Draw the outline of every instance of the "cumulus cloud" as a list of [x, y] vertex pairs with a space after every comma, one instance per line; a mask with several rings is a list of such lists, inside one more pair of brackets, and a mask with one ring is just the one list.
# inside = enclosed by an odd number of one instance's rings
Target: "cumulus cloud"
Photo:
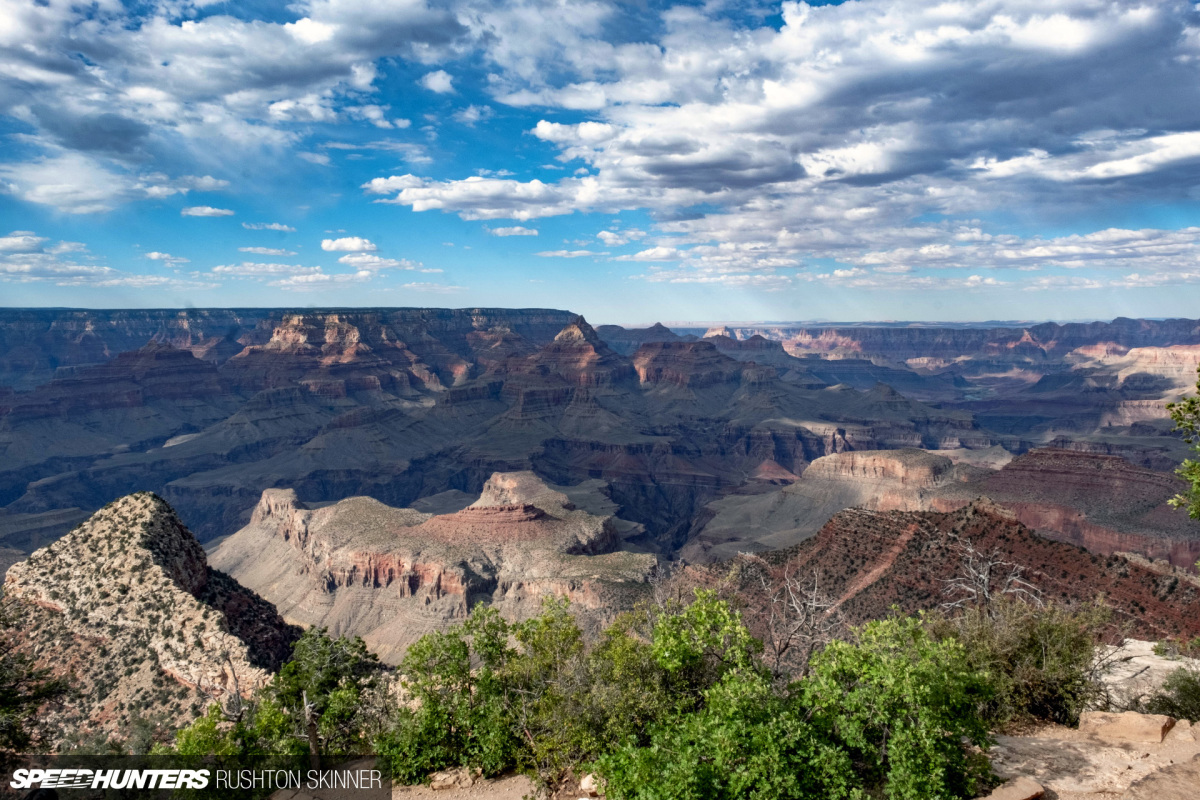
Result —
[[473, 126], [479, 122], [487, 119], [493, 114], [492, 109], [488, 106], [469, 105], [465, 108], [459, 110], [454, 113], [453, 117], [456, 121], [469, 126]]
[[622, 246], [641, 239], [645, 237], [646, 233], [639, 229], [630, 229], [621, 231], [609, 230], [600, 231], [596, 236], [605, 246], [614, 247]]
[[360, 237], [345, 237], [334, 239], [326, 239], [322, 240], [321, 245], [322, 250], [330, 252], [372, 252], [377, 250], [378, 248], [374, 243], [367, 239]]
[[71, 256], [75, 254], [86, 254], [86, 248], [74, 242], [58, 242], [51, 244], [49, 239], [28, 231], [17, 231], [0, 238], [0, 282], [27, 283], [43, 283], [60, 286], [85, 286], [95, 288], [114, 288], [207, 289], [217, 285], [211, 282], [183, 279], [159, 275], [146, 275], [119, 270], [99, 263], [80, 263]]
[[181, 208], [181, 216], [198, 217], [220, 217], [231, 216], [235, 214], [234, 210], [218, 208], [209, 206], [195, 206]]
[[362, 283], [370, 280], [372, 276], [371, 271], [363, 270], [350, 274], [331, 274], [322, 272], [318, 266], [314, 271], [296, 274], [270, 282], [269, 285], [293, 291], [315, 291], [353, 284]]
[[499, 237], [522, 236], [538, 236], [540, 232], [536, 229], [520, 226], [512, 226], [492, 228], [487, 228], [485, 225], [485, 229], [490, 235]]
[[179, 194], [185, 195], [192, 190], [209, 191], [225, 187], [228, 182], [208, 176], [187, 175], [172, 179], [161, 173], [137, 173], [108, 164], [90, 154], [57, 151], [54, 155], [37, 158], [23, 162], [0, 164], [0, 190], [32, 203], [50, 206], [62, 212], [73, 214], [91, 214], [109, 211], [126, 202], [139, 199], [161, 199]]
[[6, 236], [0, 237], [0, 254], [27, 254], [43, 252], [45, 243], [49, 240], [29, 231], [14, 231]]
[[424, 74], [417, 82], [424, 88], [435, 93], [446, 94], [454, 92], [452, 76], [445, 71], [441, 69]]
[[[782, 3], [782, 25], [756, 27], [717, 6], [673, 9], [661, 15], [662, 32], [653, 43], [624, 43], [609, 38], [618, 8], [600, 4], [570, 20], [541, 7], [543, 37], [505, 38], [513, 22], [500, 10], [480, 12], [494, 36], [484, 46], [494, 65], [494, 96], [510, 105], [586, 112], [590, 119], [570, 124], [542, 119], [529, 133], [558, 150], [560, 164], [583, 164], [580, 175], [550, 182], [479, 177], [370, 182], [366, 191], [417, 211], [441, 210], [468, 219], [531, 219], [588, 212], [649, 211], [670, 239], [628, 259], [678, 258], [681, 268], [702, 271], [716, 262], [762, 272], [831, 259], [848, 267], [875, 265], [872, 275], [941, 267], [963, 269], [1117, 266], [1146, 258], [1184, 270], [1189, 253], [1153, 255], [1147, 247], [1010, 239], [1006, 245], [955, 239], [962, 222], [996, 236], [996, 226], [972, 221], [994, 214], [1017, 215], [1030, 224], [1088, 218], [1105, 205], [1193, 201], [1200, 168], [1200, 123], [1191, 110], [1200, 106], [1200, 39], [1189, 3], [1132, 6], [1115, 0], [1052, 0], [1038, 4], [973, 1], [949, 4], [915, 4], [904, 0], [835, 4]], [[606, 231], [599, 241], [616, 248], [631, 239]], [[933, 218], [957, 220], [943, 225], [913, 222]], [[684, 246], [686, 255], [659, 249]]]

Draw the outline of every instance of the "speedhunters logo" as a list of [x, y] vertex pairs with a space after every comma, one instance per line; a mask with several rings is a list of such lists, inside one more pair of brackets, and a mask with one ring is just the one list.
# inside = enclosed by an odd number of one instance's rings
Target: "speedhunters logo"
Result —
[[38, 789], [202, 789], [209, 787], [210, 770], [162, 769], [117, 769], [103, 770], [55, 768], [51, 769], [16, 769], [8, 786], [15, 790]]
[[391, 783], [372, 756], [332, 756], [315, 768], [305, 756], [108, 756], [34, 756], [0, 774], [0, 800], [10, 797], [53, 796], [83, 800], [173, 800], [188, 796], [202, 800], [264, 800], [281, 789], [299, 790], [318, 800], [335, 796], [339, 800], [391, 800]]

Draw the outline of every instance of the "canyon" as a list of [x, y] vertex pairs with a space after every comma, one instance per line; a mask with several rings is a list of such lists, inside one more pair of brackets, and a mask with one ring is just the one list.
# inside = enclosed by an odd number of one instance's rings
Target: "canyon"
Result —
[[[1194, 524], [1159, 508], [1172, 470], [1189, 452], [1171, 430], [1162, 405], [1189, 389], [1200, 354], [1200, 322], [1187, 320], [1117, 320], [1107, 323], [997, 327], [909, 325], [843, 326], [594, 327], [573, 313], [549, 309], [311, 309], [61, 310], [3, 309], [0, 316], [0, 551], [7, 564], [53, 540], [115, 497], [150, 490], [167, 499], [203, 543], [219, 539], [249, 525], [265, 490], [290, 490], [307, 505], [364, 497], [401, 509], [450, 490], [478, 496], [492, 473], [529, 471], [560, 487], [596, 481], [621, 518], [641, 527], [625, 545], [670, 558], [725, 558], [720, 528], [736, 518], [751, 524], [734, 538], [784, 533], [755, 547], [811, 536], [834, 512], [853, 504], [882, 508], [948, 508], [975, 492], [1008, 503], [1041, 532], [1088, 546], [1129, 550], [1182, 565], [1200, 538]], [[1064, 497], [1025, 498], [1012, 482], [1020, 467], [1032, 486], [1043, 463], [1056, 481], [1067, 474], [1035, 458], [989, 482], [984, 471], [1045, 448], [1081, 456], [1072, 464], [1117, 462], [1153, 472], [1155, 504], [1136, 519], [1114, 520], [1084, 508], [1090, 490], [1063, 487]], [[915, 450], [953, 459], [925, 487], [902, 481], [893, 489], [886, 474], [841, 480], [829, 467], [844, 453]], [[809, 489], [825, 498], [807, 503], [802, 525], [793, 507]]]
[[1183, 486], [1171, 472], [1191, 451], [1173, 431], [1164, 405], [1192, 390], [1200, 357], [1200, 321], [1175, 320], [1020, 326], [594, 326], [573, 312], [546, 309], [217, 309], [100, 311], [0, 309], [0, 568], [8, 569], [4, 595], [21, 610], [25, 652], [78, 680], [83, 693], [46, 724], [101, 736], [152, 712], [186, 720], [211, 699], [252, 690], [279, 666], [301, 627], [323, 626], [336, 635], [359, 635], [384, 662], [395, 665], [415, 639], [461, 620], [482, 603], [514, 622], [537, 613], [545, 595], [567, 598], [588, 634], [669, 586], [733, 586], [752, 624], [763, 607], [761, 576], [792, 568], [816, 575], [845, 622], [939, 607], [968, 541], [1022, 567], [1044, 597], [1076, 606], [1106, 595], [1118, 620], [1146, 639], [1195, 634], [1200, 524], [1167, 503]]

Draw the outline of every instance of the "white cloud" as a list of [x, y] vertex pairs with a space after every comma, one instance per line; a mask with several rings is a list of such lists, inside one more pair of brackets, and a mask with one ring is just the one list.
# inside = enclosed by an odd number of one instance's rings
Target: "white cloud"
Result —
[[242, 227], [249, 230], [268, 230], [286, 232], [296, 232], [295, 228], [282, 223], [249, 223], [243, 222]]
[[411, 270], [418, 267], [420, 263], [405, 259], [395, 259], [385, 258], [369, 253], [353, 252], [339, 258], [338, 262], [363, 270], [375, 271], [389, 269]]
[[370, 280], [373, 273], [367, 270], [361, 270], [352, 274], [331, 274], [322, 272], [319, 267], [310, 272], [296, 274], [275, 281], [271, 281], [269, 285], [295, 291], [315, 291], [333, 288], [350, 284], [362, 283]]
[[275, 248], [252, 246], [250, 247], [239, 247], [238, 250], [242, 252], [260, 255], [283, 256], [289, 256], [296, 255], [296, 252], [280, 248]]
[[60, 151], [55, 155], [17, 163], [0, 164], [0, 190], [29, 202], [49, 206], [66, 213], [86, 214], [107, 212], [126, 202], [141, 199], [160, 199], [178, 194], [186, 194], [193, 189], [208, 191], [224, 187], [228, 183], [208, 176], [199, 177], [188, 175], [173, 179], [161, 173], [136, 174], [107, 165], [100, 160], [84, 154]]
[[212, 207], [210, 206], [195, 206], [193, 207], [184, 207], [180, 212], [182, 216], [197, 217], [220, 217], [231, 216], [236, 213], [232, 210]]
[[321, 245], [322, 250], [330, 252], [372, 252], [378, 249], [374, 243], [367, 239], [360, 237], [344, 237], [335, 239], [326, 239], [322, 240]]
[[207, 281], [188, 280], [159, 275], [146, 275], [121, 271], [102, 264], [92, 263], [79, 263], [71, 258], [71, 254], [86, 253], [86, 248], [76, 243], [62, 241], [49, 246], [49, 240], [28, 231], [18, 231], [0, 238], [0, 281], [19, 283], [46, 283], [61, 286], [84, 286], [92, 288], [150, 288], [196, 290], [211, 288], [216, 285]]
[[157, 251], [152, 251], [145, 254], [145, 258], [152, 260], [164, 262], [169, 265], [188, 263], [191, 261], [187, 258], [174, 256], [168, 253]]
[[632, 261], [654, 261], [677, 260], [685, 258], [686, 252], [673, 247], [665, 246], [660, 245], [644, 250], [632, 255], [617, 257], [617, 260]]
[[295, 154], [301, 159], [320, 166], [327, 166], [331, 164], [331, 159], [327, 154], [301, 151]]
[[448, 94], [454, 92], [452, 76], [443, 70], [439, 69], [428, 73], [422, 76], [418, 82], [422, 87], [430, 91], [441, 94]]
[[368, 194], [389, 194], [411, 188], [426, 186], [427, 180], [410, 174], [405, 175], [375, 178], [361, 186]]
[[485, 225], [485, 229], [490, 235], [499, 237], [522, 236], [538, 236], [540, 232], [536, 229], [520, 226], [516, 226], [488, 228]]
[[211, 272], [217, 275], [241, 278], [250, 277], [281, 276], [279, 275], [296, 276], [314, 275], [321, 273], [321, 268], [275, 263], [265, 263], [243, 262], [239, 264], [221, 265], [213, 267]]
[[608, 230], [601, 231], [595, 236], [605, 245], [611, 247], [616, 247], [625, 245], [633, 241], [639, 240], [645, 237], [645, 232], [638, 229], [629, 229], [620, 231]]
[[541, 257], [566, 258], [595, 257], [609, 255], [604, 252], [598, 252], [580, 249], [582, 250], [565, 250], [543, 251], [535, 254]]
[[26, 254], [43, 252], [45, 244], [48, 240], [44, 237], [40, 237], [31, 232], [25, 231], [15, 231], [5, 236], [0, 238], [0, 254]]
[[488, 106], [469, 105], [465, 108], [459, 110], [454, 113], [453, 117], [456, 121], [469, 126], [473, 126], [479, 122], [487, 119], [493, 114], [492, 109]]
[[[526, 220], [579, 213], [643, 210], [655, 216], [660, 240], [627, 260], [677, 259], [684, 270], [777, 270], [821, 259], [903, 275], [918, 269], [1075, 269], [1151, 259], [1183, 270], [1189, 255], [1155, 256], [1147, 249], [1013, 239], [1011, 245], [955, 239], [964, 224], [992, 236], [979, 217], [1018, 214], [1025, 224], [1092, 218], [1105, 204], [1182, 203], [1194, 201], [1196, 169], [1200, 169], [1200, 128], [1188, 110], [1200, 106], [1200, 38], [1187, 3], [1134, 6], [1114, 0], [1050, 0], [1037, 4], [981, 0], [936, 4], [877, 0], [833, 5], [782, 4], [782, 26], [745, 26], [717, 5], [672, 8], [661, 15], [662, 33], [653, 40], [627, 44], [605, 39], [623, 7], [605, 4], [572, 9], [573, 17], [541, 5], [535, 18], [507, 8], [481, 10], [472, 27], [489, 35], [483, 45], [495, 68], [489, 78], [494, 98], [512, 105], [587, 113], [580, 123], [541, 120], [529, 131], [580, 174], [552, 182], [503, 180], [495, 176], [370, 182], [364, 189], [417, 211], [438, 210], [470, 220]], [[611, 230], [596, 237], [607, 247], [627, 245], [632, 238]], [[1081, 248], [1076, 259], [1055, 248]], [[913, 223], [919, 219], [948, 219], [946, 224]]]
[[460, 292], [468, 288], [463, 286], [449, 285], [425, 282], [415, 282], [401, 285], [400, 289], [414, 292], [448, 294]]

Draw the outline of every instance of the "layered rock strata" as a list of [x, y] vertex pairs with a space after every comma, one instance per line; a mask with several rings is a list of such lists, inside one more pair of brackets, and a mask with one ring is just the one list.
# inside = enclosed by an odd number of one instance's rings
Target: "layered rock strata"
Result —
[[327, 626], [335, 633], [360, 635], [385, 661], [396, 662], [411, 641], [463, 618], [475, 603], [490, 603], [514, 620], [537, 612], [543, 594], [567, 597], [583, 614], [601, 617], [617, 612], [642, 591], [655, 561], [652, 556], [620, 551], [622, 522], [577, 508], [566, 493], [527, 473], [494, 473], [476, 502], [456, 512], [439, 514], [393, 508], [366, 497], [351, 498], [322, 508], [307, 508], [291, 490], [266, 490], [248, 526], [226, 539], [211, 554], [212, 562], [274, 602], [286, 617], [298, 623]]

